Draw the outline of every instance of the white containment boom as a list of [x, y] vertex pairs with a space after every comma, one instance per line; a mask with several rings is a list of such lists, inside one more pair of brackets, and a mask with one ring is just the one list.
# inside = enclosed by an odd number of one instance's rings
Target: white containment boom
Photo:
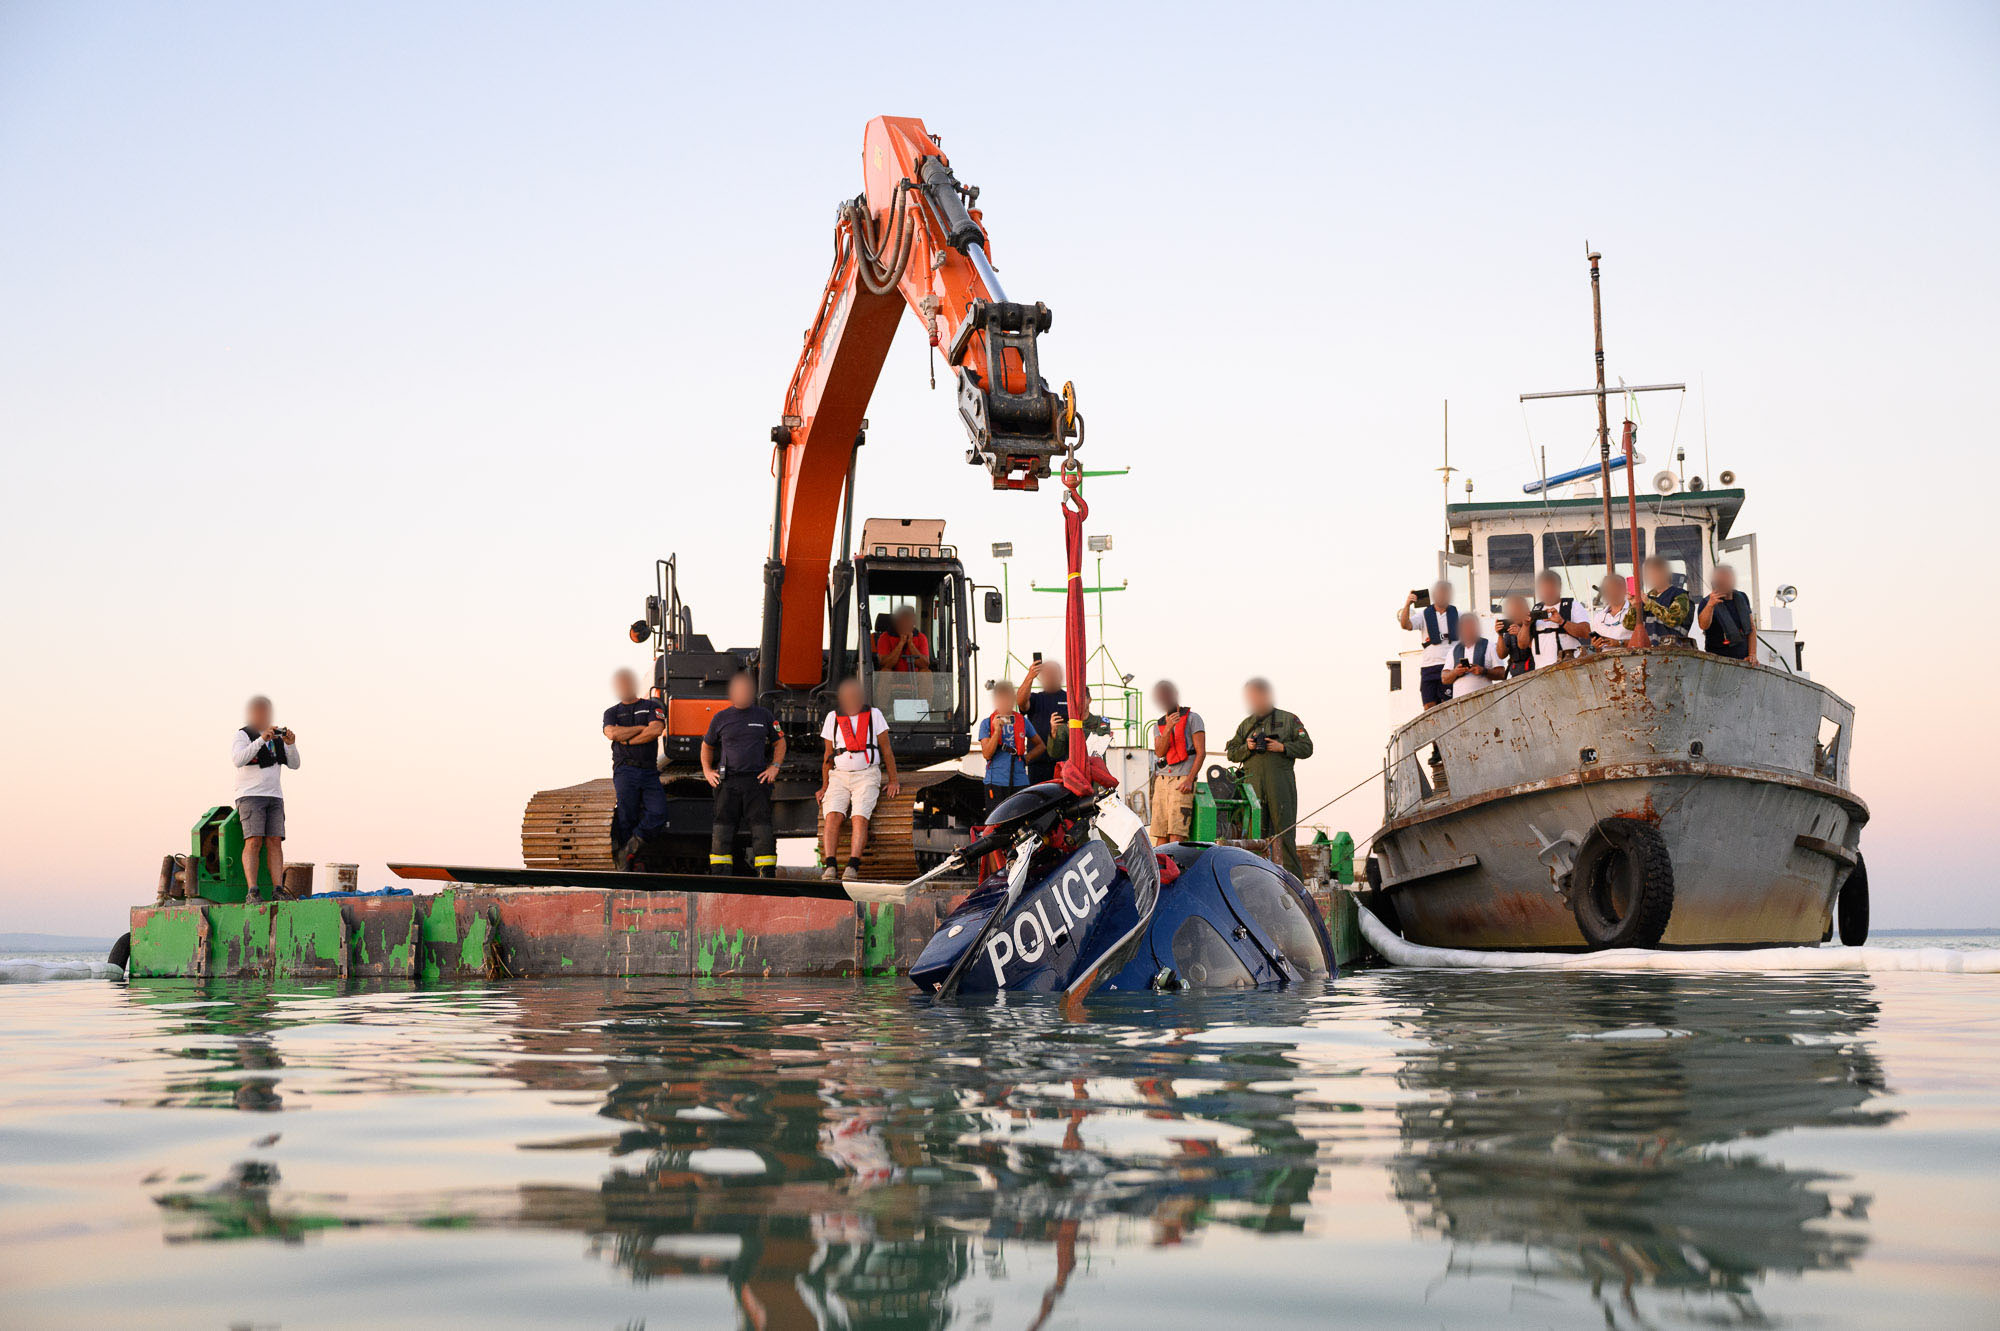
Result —
[[1364, 907], [1358, 911], [1363, 937], [1376, 952], [1396, 966], [1410, 968], [1665, 971], [1690, 972], [1876, 972], [1907, 971], [2000, 974], [2000, 949], [1959, 950], [1943, 948], [1829, 947], [1782, 947], [1740, 950], [1688, 950], [1612, 949], [1586, 953], [1508, 952], [1426, 947], [1400, 938]]

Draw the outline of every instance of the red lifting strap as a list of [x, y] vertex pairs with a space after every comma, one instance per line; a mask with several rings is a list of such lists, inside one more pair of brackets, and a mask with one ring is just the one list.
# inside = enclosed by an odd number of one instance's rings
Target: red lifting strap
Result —
[[1066, 463], [1061, 478], [1066, 490], [1064, 511], [1067, 570], [1065, 653], [1065, 671], [1068, 694], [1067, 716], [1068, 748], [1059, 776], [1066, 788], [1075, 794], [1087, 794], [1096, 786], [1112, 788], [1118, 784], [1102, 760], [1087, 754], [1083, 721], [1088, 714], [1088, 692], [1086, 683], [1087, 647], [1085, 636], [1085, 607], [1082, 585], [1083, 523], [1090, 510], [1080, 494], [1081, 466]]

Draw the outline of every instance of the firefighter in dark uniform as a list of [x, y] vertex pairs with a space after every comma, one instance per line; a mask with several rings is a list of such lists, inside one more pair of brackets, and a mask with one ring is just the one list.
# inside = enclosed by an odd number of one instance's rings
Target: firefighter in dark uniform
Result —
[[611, 832], [617, 868], [629, 871], [650, 837], [668, 824], [667, 801], [658, 770], [658, 740], [666, 725], [666, 708], [661, 700], [640, 697], [635, 673], [623, 668], [612, 676], [612, 686], [618, 701], [603, 714], [603, 732], [612, 747], [612, 776], [616, 802]]
[[715, 713], [701, 743], [700, 758], [704, 777], [715, 792], [709, 863], [711, 873], [728, 873], [733, 862], [734, 846], [739, 827], [747, 827], [751, 841], [752, 864], [757, 877], [774, 878], [777, 863], [771, 794], [785, 757], [786, 741], [774, 714], [756, 703], [756, 678], [746, 670], [733, 676], [729, 685], [730, 706]]
[[1230, 761], [1241, 765], [1246, 779], [1262, 805], [1264, 834], [1274, 840], [1277, 860], [1296, 877], [1304, 877], [1296, 851], [1297, 790], [1294, 772], [1295, 761], [1310, 757], [1315, 748], [1302, 722], [1293, 714], [1276, 708], [1272, 687], [1266, 679], [1254, 678], [1245, 685], [1244, 700], [1248, 716], [1240, 723], [1225, 750]]

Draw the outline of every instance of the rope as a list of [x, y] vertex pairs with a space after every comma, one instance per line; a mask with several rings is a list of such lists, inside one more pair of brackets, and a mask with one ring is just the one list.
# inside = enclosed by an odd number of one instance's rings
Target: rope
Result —
[[[1358, 790], [1370, 782], [1387, 774], [1390, 768], [1387, 762], [1327, 801], [1297, 818], [1293, 824], [1269, 835], [1266, 840], [1274, 841], [1281, 837], [1294, 832], [1305, 822]], [[1424, 743], [1435, 743], [1478, 717], [1497, 704], [1499, 698], [1494, 698], [1416, 746], [1421, 749]], [[1357, 849], [1372, 839], [1372, 833], [1357, 843]]]

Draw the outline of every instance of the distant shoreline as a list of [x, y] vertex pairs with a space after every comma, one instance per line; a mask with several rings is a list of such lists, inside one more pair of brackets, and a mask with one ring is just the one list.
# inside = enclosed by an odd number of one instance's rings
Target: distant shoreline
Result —
[[61, 951], [90, 949], [107, 951], [115, 939], [109, 936], [50, 934], [29, 932], [0, 933], [0, 951]]

